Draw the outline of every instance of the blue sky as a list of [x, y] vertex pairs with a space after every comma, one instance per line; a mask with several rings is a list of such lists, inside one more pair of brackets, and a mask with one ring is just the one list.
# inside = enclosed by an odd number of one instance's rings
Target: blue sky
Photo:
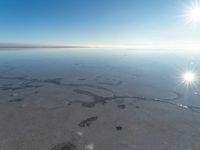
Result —
[[197, 27], [193, 27], [187, 24], [185, 18], [182, 16], [186, 8], [193, 0], [0, 0], [0, 42], [23, 43], [59, 44], [80, 45], [93, 45], [120, 44], [122, 45], [137, 44], [182, 43], [197, 43], [200, 39], [200, 29]]

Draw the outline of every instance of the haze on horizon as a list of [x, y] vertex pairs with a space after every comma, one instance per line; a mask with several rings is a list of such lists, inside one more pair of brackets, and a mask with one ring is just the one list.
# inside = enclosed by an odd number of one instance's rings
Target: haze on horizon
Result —
[[[28, 1], [24, 0], [0, 0], [0, 43], [14, 43], [52, 45], [98, 46], [103, 46], [107, 45], [116, 47], [121, 46], [125, 46], [129, 47], [134, 46], [138, 47], [142, 46], [146, 47], [151, 46], [161, 47], [166, 46], [173, 47], [186, 47], [191, 46], [196, 48], [200, 47], [199, 43], [200, 37], [200, 25], [198, 21], [199, 10], [189, 10], [194, 3], [200, 4], [199, 0], [170, 0], [166, 1], [160, 0], [100, 0], [102, 1], [94, 0], [47, 0], [43, 1], [39, 0], [32, 0]], [[191, 24], [187, 22], [191, 19], [194, 19], [191, 21], [196, 21], [196, 24]]]

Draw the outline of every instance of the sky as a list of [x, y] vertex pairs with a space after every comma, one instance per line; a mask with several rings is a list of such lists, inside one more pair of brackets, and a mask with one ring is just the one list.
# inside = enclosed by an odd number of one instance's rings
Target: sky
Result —
[[19, 43], [42, 44], [55, 44], [78, 45], [129, 45], [138, 44], [142, 45], [148, 44], [153, 45], [166, 44], [183, 44], [187, 43], [192, 44], [198, 44], [200, 40], [200, 25], [195, 25], [188, 24], [184, 14], [187, 8], [192, 4], [194, 0], [0, 0], [0, 43]]

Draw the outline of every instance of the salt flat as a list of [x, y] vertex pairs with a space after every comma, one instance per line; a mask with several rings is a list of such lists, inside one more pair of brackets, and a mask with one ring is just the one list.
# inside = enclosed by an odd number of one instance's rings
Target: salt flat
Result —
[[197, 74], [199, 70], [199, 55], [185, 55], [180, 53], [125, 50], [120, 50], [92, 49], [53, 49], [49, 50], [37, 49], [26, 50], [8, 51], [0, 51], [0, 149], [5, 150], [80, 150], [86, 149], [91, 150], [167, 150], [199, 150], [200, 144], [200, 115], [199, 86], [198, 81], [195, 85], [187, 86], [182, 83], [180, 77], [183, 71], [194, 67]]

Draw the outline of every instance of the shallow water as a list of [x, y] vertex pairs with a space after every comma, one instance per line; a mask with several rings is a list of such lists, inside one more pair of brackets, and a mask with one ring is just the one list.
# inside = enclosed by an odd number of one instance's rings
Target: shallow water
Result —
[[[197, 79], [193, 84], [189, 85], [182, 82], [182, 74], [188, 70], [193, 70], [196, 74], [198, 80], [200, 69], [200, 59], [199, 54], [192, 54], [168, 51], [144, 51], [116, 49], [117, 50], [105, 49], [8, 49], [0, 51], [0, 119], [2, 120], [0, 124], [0, 149], [8, 150], [17, 149], [21, 150], [34, 149], [42, 150], [46, 149], [55, 150], [59, 150], [68, 146], [68, 141], [72, 142], [72, 146], [92, 144], [96, 149], [106, 150], [109, 149], [135, 149], [139, 150], [147, 148], [151, 150], [160, 149], [188, 150], [192, 149], [196, 150], [199, 148], [200, 120], [200, 85]], [[80, 140], [75, 140], [71, 133], [77, 133], [83, 138]]]
[[[17, 91], [19, 90], [23, 95], [23, 91], [27, 88], [34, 91], [36, 87], [38, 92], [43, 85], [43, 81], [47, 80], [58, 79], [63, 84], [88, 84], [96, 86], [106, 87], [114, 92], [116, 95], [123, 96], [123, 95], [141, 97], [153, 99], [167, 99], [169, 102], [171, 97], [173, 102], [181, 105], [200, 107], [199, 83], [195, 81], [194, 85], [187, 86], [187, 85], [183, 83], [181, 78], [182, 74], [185, 70], [194, 70], [197, 75], [200, 69], [199, 64], [200, 60], [197, 54], [187, 54], [163, 51], [153, 51], [151, 50], [147, 51], [125, 50], [87, 49], [29, 49], [15, 50], [9, 49], [0, 51], [0, 89], [3, 94], [7, 91]], [[32, 86], [23, 87], [22, 82], [27, 82], [30, 80], [33, 84], [33, 80], [42, 80], [35, 83], [37, 87]], [[182, 98], [172, 99], [177, 95], [174, 93], [179, 93]]]

